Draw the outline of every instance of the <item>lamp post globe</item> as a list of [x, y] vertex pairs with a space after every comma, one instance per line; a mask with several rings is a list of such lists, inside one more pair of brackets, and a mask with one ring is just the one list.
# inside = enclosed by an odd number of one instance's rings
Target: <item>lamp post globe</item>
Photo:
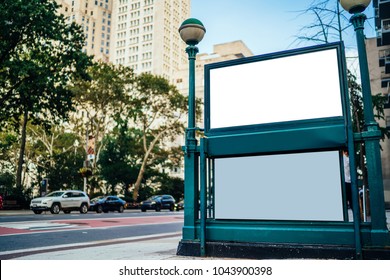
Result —
[[206, 30], [202, 22], [197, 19], [193, 18], [189, 18], [183, 22], [179, 29], [179, 32], [182, 39], [186, 44], [191, 45], [197, 45], [203, 38], [206, 31]]
[[347, 11], [352, 14], [359, 13], [363, 12], [367, 7], [370, 4], [371, 0], [340, 0], [340, 3], [343, 8]]

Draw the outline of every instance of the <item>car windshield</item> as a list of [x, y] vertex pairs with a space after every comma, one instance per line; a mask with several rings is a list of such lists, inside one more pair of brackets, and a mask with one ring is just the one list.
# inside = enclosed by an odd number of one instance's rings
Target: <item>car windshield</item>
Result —
[[62, 195], [63, 193], [64, 195], [64, 191], [55, 191], [57, 192], [53, 192], [46, 195], [46, 197], [58, 197]]
[[160, 198], [160, 195], [156, 195], [151, 197], [147, 200], [155, 200]]
[[96, 202], [104, 198], [103, 196], [98, 196], [100, 197], [96, 197], [92, 199], [91, 198], [91, 202]]

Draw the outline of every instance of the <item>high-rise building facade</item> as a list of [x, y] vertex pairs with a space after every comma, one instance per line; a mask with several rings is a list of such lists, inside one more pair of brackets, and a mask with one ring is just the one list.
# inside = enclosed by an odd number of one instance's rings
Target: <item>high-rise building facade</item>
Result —
[[113, 26], [115, 27], [111, 42], [110, 57], [111, 62], [131, 67], [135, 73], [142, 73], [146, 72], [156, 75], [162, 76], [172, 82], [175, 75], [182, 63], [186, 63], [185, 45], [179, 36], [178, 29], [181, 23], [190, 16], [190, 0], [117, 0], [113, 2]]
[[105, 62], [109, 61], [111, 43], [113, 27], [112, 22], [112, 4], [117, 0], [55, 0], [62, 6], [60, 12], [65, 16], [68, 22], [72, 22], [73, 21], [79, 24], [82, 28], [86, 37], [84, 51], [88, 54], [94, 56], [96, 60], [101, 60]]
[[[373, 5], [375, 12], [375, 25], [378, 36], [376, 38], [368, 39], [366, 42], [371, 84], [371, 88], [372, 94], [376, 94], [381, 93], [382, 95], [387, 97], [387, 102], [385, 105], [385, 120], [379, 120], [380, 126], [390, 128], [390, 0], [373, 0]], [[390, 208], [390, 139], [386, 139], [380, 142], [382, 151], [381, 152], [382, 166], [385, 198], [387, 207]]]
[[182, 22], [190, 16], [190, 0], [55, 0], [62, 6], [60, 12], [65, 15], [69, 22], [74, 21], [82, 26], [86, 39], [84, 50], [88, 55], [94, 55], [95, 59], [131, 67], [137, 74], [145, 72], [161, 76], [173, 82], [177, 72], [187, 60], [184, 43], [179, 36], [178, 29]]

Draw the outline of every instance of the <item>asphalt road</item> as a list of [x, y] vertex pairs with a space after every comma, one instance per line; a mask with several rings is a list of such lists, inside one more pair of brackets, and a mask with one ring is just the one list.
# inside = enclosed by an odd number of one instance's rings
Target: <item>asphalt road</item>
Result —
[[176, 233], [181, 231], [183, 224], [183, 212], [151, 212], [141, 213], [140, 210], [128, 210], [123, 213], [107, 213], [98, 214], [94, 213], [82, 214], [77, 213], [52, 215], [53, 214], [32, 215], [28, 212], [22, 213], [4, 215], [4, 212], [0, 214], [0, 254], [6, 254], [13, 251], [19, 251], [65, 245], [72, 246], [94, 242], [108, 242], [115, 243], [115, 240], [119, 240], [124, 238], [139, 237], [154, 235]]

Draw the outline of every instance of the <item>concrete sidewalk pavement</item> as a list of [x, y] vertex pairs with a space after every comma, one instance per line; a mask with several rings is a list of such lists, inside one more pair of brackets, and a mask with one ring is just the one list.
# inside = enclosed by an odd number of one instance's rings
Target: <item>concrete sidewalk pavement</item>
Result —
[[121, 243], [109, 245], [85, 247], [81, 248], [68, 250], [64, 249], [41, 253], [28, 255], [12, 259], [15, 260], [157, 260], [180, 259], [189, 259], [185, 257], [176, 256], [176, 250], [180, 240], [181, 236], [172, 237], [153, 239], [135, 240], [125, 243]]

